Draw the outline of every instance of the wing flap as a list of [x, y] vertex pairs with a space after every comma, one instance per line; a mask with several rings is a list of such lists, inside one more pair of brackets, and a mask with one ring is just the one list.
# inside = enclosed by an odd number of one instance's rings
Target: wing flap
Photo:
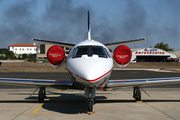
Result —
[[147, 38], [142, 38], [144, 39], [139, 39], [126, 41], [118, 42], [113, 43], [109, 43], [105, 44], [106, 48], [107, 46], [108, 48], [117, 46], [127, 44], [139, 42], [143, 41]]
[[165, 84], [169, 84], [180, 83], [180, 77], [172, 77], [174, 78], [170, 77], [172, 78], [159, 78], [143, 79], [138, 79], [122, 80], [109, 80], [106, 82], [106, 86], [109, 87], [119, 87], [134, 86], [141, 86], [156, 85], [154, 84], [158, 85]]
[[33, 41], [43, 43], [54, 45], [59, 45], [65, 47], [71, 48], [75, 46], [75, 44], [64, 43], [62, 42], [57, 42], [45, 40], [36, 39], [32, 39]]

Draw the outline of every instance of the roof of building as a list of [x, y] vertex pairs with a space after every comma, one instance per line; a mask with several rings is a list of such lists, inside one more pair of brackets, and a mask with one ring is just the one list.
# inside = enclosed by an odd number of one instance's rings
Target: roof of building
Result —
[[9, 47], [40, 47], [40, 45], [28, 44], [13, 44], [11, 45], [7, 46]]

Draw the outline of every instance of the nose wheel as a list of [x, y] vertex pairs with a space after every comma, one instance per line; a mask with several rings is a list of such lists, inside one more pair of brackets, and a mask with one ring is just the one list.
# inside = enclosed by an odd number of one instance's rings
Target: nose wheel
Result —
[[39, 88], [38, 97], [38, 101], [40, 102], [44, 102], [44, 100], [46, 97], [46, 92], [45, 87], [41, 87]]
[[93, 110], [94, 100], [92, 99], [90, 99], [87, 101], [88, 105], [88, 112], [93, 112]]

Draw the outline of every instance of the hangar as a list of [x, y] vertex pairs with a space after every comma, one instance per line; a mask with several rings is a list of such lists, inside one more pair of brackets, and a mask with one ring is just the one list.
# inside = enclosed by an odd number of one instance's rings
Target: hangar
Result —
[[173, 59], [178, 57], [174, 54], [168, 52], [161, 49], [153, 48], [139, 48], [137, 49], [131, 49], [132, 53], [132, 56], [131, 61], [134, 62], [164, 62], [168, 60], [169, 59]]

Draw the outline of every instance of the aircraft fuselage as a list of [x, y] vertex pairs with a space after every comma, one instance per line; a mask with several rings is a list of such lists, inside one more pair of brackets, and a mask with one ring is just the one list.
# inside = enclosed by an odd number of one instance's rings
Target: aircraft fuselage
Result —
[[101, 43], [93, 40], [88, 40], [81, 42], [72, 48], [71, 52], [69, 54], [68, 61], [67, 59], [67, 64], [68, 70], [71, 75], [75, 81], [84, 86], [89, 87], [97, 87], [102, 84], [110, 77], [113, 66], [113, 60], [109, 51], [107, 47]]

